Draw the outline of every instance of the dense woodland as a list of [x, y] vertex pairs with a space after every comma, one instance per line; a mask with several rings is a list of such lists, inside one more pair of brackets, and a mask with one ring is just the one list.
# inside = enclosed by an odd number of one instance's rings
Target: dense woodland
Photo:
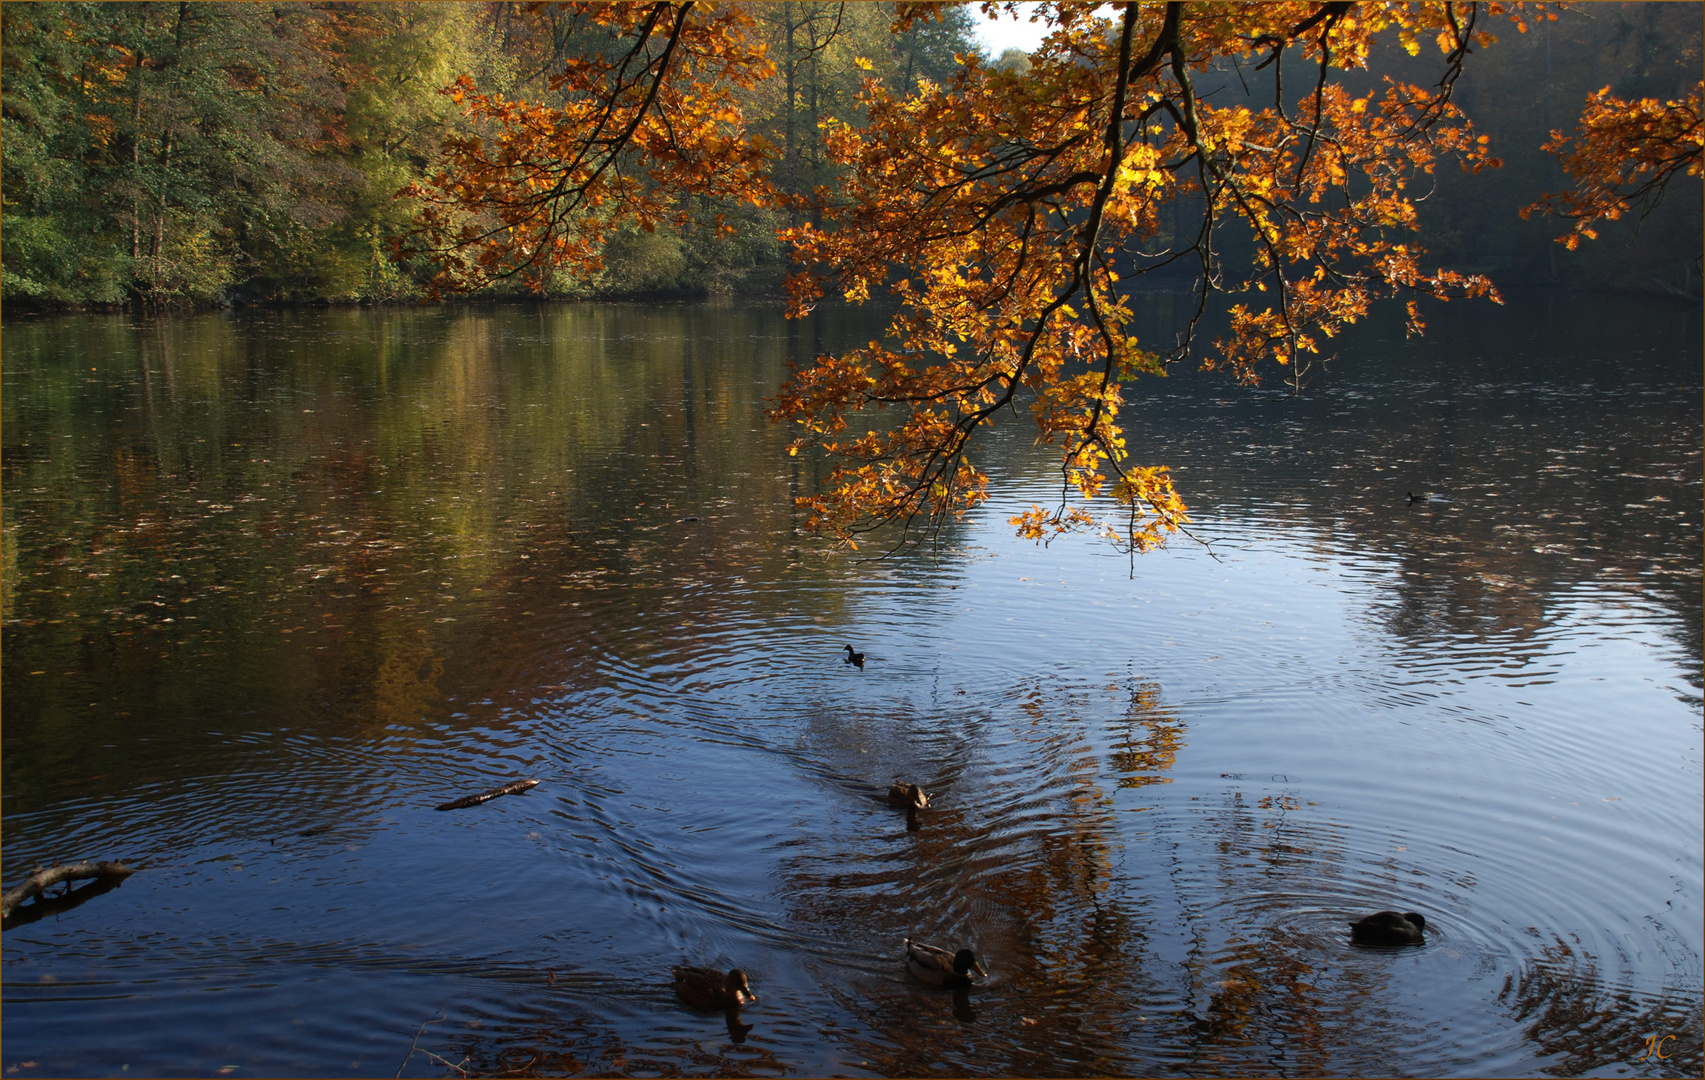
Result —
[[[445, 89], [464, 74], [481, 90], [551, 105], [564, 59], [601, 43], [556, 6], [504, 3], [30, 3], [3, 7], [3, 220], [0, 225], [1, 296], [11, 310], [99, 305], [406, 301], [423, 298], [436, 264], [410, 249], [420, 205], [402, 191], [442, 171], [445, 140], [489, 135]], [[1607, 86], [1623, 97], [1682, 98], [1701, 76], [1701, 15], [1698, 4], [1590, 4], [1520, 34], [1504, 27], [1498, 44], [1470, 55], [1456, 95], [1503, 165], [1474, 175], [1445, 169], [1422, 208], [1423, 242], [1445, 267], [1491, 274], [1500, 286], [1535, 284], [1698, 293], [1702, 203], [1698, 179], [1679, 180], [1651, 215], [1605, 224], [1598, 239], [1571, 251], [1554, 242], [1564, 225], [1518, 209], [1570, 182], [1543, 145], [1549, 131], [1572, 128], [1589, 93]], [[770, 2], [751, 5], [775, 72], [740, 100], [747, 121], [768, 144], [770, 180], [784, 194], [835, 188], [835, 168], [824, 151], [822, 118], [857, 119], [859, 85], [872, 76], [895, 88], [949, 80], [972, 43], [973, 10], [957, 9], [894, 34], [891, 4]], [[775, 291], [789, 263], [776, 231], [810, 213], [805, 202], [756, 206], [704, 198], [684, 226], [619, 228], [607, 241], [601, 271], [547, 281], [546, 294], [564, 297]], [[1262, 94], [1261, 73], [1225, 64], [1200, 80], [1205, 100]], [[1372, 69], [1422, 81], [1395, 46]], [[518, 282], [486, 290], [493, 297], [531, 292]], [[995, 63], [1023, 67], [1025, 56], [1011, 52]]]

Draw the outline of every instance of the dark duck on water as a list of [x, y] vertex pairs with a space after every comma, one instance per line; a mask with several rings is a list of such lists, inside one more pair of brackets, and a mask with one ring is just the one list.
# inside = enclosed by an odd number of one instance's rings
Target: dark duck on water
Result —
[[921, 981], [933, 986], [961, 989], [971, 986], [970, 973], [974, 971], [981, 976], [988, 976], [971, 949], [964, 947], [953, 953], [941, 948], [920, 943], [907, 937], [905, 945], [908, 970]]
[[865, 661], [865, 654], [859, 652], [855, 652], [849, 643], [843, 646], [846, 653], [844, 663], [850, 664], [862, 669]]
[[676, 994], [687, 1005], [700, 1009], [731, 1010], [757, 1000], [750, 988], [746, 973], [737, 968], [724, 973], [714, 969], [690, 966], [677, 966], [673, 969], [673, 983]]
[[1351, 939], [1353, 944], [1370, 945], [1402, 945], [1422, 943], [1425, 918], [1419, 913], [1399, 913], [1392, 911], [1380, 911], [1351, 923]]
[[917, 831], [921, 826], [917, 811], [928, 806], [928, 795], [917, 784], [910, 784], [897, 780], [888, 791], [887, 799], [890, 805], [905, 808], [907, 815], [907, 826], [909, 831]]
[[911, 809], [921, 809], [928, 806], [928, 796], [919, 785], [897, 780], [889, 789], [887, 796], [888, 802], [893, 806]]

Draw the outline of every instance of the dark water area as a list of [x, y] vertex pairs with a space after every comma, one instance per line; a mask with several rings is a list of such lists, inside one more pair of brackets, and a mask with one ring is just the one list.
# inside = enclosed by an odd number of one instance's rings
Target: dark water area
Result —
[[[108, 857], [143, 868], [120, 887], [4, 932], [0, 1070], [7, 1076], [540, 1074], [1698, 1076], [1705, 988], [1701, 902], [1705, 379], [1699, 309], [1659, 300], [1544, 295], [1436, 310], [1422, 340], [1379, 318], [1336, 342], [1338, 360], [1297, 399], [1190, 371], [1133, 386], [1125, 415], [1138, 460], [1173, 464], [1200, 536], [1131, 561], [1086, 536], [1039, 547], [1014, 539], [1006, 517], [1059, 492], [1054, 460], [1012, 421], [981, 448], [996, 497], [931, 549], [873, 562], [804, 535], [792, 503], [822, 472], [762, 416], [789, 363], [879, 334], [868, 313], [824, 310], [801, 324], [735, 305], [613, 305], [10, 320], [0, 332], [3, 537], [1, 876], [14, 885], [35, 865]], [[759, 998], [737, 1026], [674, 1001], [668, 968], [682, 962], [746, 969]], [[964, 998], [917, 984], [901, 963], [904, 936], [976, 949], [990, 977]], [[1426, 943], [1396, 950], [1352, 947], [1346, 921], [1383, 907], [1426, 914]], [[881, 797], [897, 776], [932, 793], [915, 831]], [[534, 790], [447, 813], [435, 805], [522, 776]], [[1158, 295], [1144, 315], [1166, 336], [1181, 298]], [[846, 641], [869, 655], [863, 671], [840, 663]]]

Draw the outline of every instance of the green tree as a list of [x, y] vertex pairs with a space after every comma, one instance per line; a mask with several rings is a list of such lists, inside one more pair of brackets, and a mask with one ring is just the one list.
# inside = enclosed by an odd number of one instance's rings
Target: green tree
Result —
[[275, 6], [178, 3], [114, 4], [81, 3], [8, 6], [4, 14], [8, 62], [5, 197], [8, 213], [7, 294], [73, 302], [108, 302], [124, 294], [152, 303], [213, 300], [299, 236], [338, 218], [350, 177], [325, 150], [343, 104], [336, 84], [326, 77], [320, 35], [327, 13], [308, 5]]
[[[0, 47], [4, 92], [0, 97], [0, 131], [5, 151], [0, 156], [0, 187], [4, 200], [0, 226], [0, 296], [57, 304], [114, 303], [125, 299], [131, 261], [120, 249], [116, 225], [103, 204], [97, 178], [117, 130], [111, 120], [88, 122], [95, 102], [123, 76], [99, 47], [78, 33], [68, 5], [14, 4], [0, 7]], [[76, 12], [86, 17], [101, 15], [96, 9]]]
[[345, 96], [336, 151], [353, 174], [343, 217], [312, 237], [315, 250], [329, 253], [338, 277], [334, 288], [314, 282], [312, 267], [300, 260], [281, 269], [280, 280], [308, 294], [383, 301], [418, 297], [432, 272], [430, 264], [399, 261], [393, 251], [409, 231], [418, 206], [397, 193], [426, 176], [437, 163], [444, 137], [462, 126], [461, 110], [441, 90], [463, 74], [471, 74], [486, 85], [508, 87], [514, 80], [515, 61], [500, 51], [500, 32], [485, 5], [378, 3], [334, 8], [337, 23], [326, 36], [330, 69]]

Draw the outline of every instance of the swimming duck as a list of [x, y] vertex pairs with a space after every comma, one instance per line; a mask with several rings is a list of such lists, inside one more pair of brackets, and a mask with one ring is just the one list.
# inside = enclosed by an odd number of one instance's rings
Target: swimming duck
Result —
[[859, 652], [855, 652], [850, 644], [842, 645], [847, 654], [843, 662], [857, 667], [862, 669], [865, 661], [865, 654]]
[[971, 986], [970, 972], [975, 971], [979, 976], [987, 977], [986, 971], [980, 966], [973, 951], [968, 948], [961, 948], [955, 953], [905, 938], [907, 969], [916, 977], [929, 985], [961, 989]]
[[1393, 945], [1418, 944], [1423, 942], [1424, 916], [1415, 912], [1403, 914], [1392, 911], [1380, 911], [1351, 923], [1351, 939], [1353, 943], [1368, 945]]
[[724, 973], [714, 969], [690, 966], [676, 966], [672, 969], [676, 994], [683, 1002], [695, 1008], [725, 1010], [739, 1009], [742, 1005], [757, 1000], [750, 988], [747, 976], [741, 969], [734, 969]]
[[1429, 501], [1429, 496], [1424, 493], [1419, 494], [1412, 492], [1407, 492], [1407, 500], [1409, 504]]
[[897, 807], [905, 807], [910, 810], [922, 809], [928, 806], [928, 796], [918, 785], [905, 783], [897, 780], [889, 789], [887, 799], [890, 804]]

